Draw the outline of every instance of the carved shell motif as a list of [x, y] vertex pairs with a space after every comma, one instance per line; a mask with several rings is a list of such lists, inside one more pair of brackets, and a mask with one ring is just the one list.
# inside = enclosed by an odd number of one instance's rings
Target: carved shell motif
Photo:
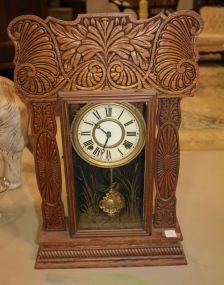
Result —
[[54, 43], [45, 24], [41, 24], [37, 21], [33, 20], [27, 20], [26, 18], [17, 22], [11, 27], [11, 36], [13, 40], [19, 43], [17, 50], [16, 48], [17, 53], [15, 74], [15, 82], [23, 92], [34, 95], [48, 95], [58, 83], [59, 79], [59, 65], [56, 54]]
[[195, 51], [194, 39], [200, 29], [200, 25], [198, 21], [192, 17], [182, 15], [178, 17], [171, 17], [163, 27], [156, 42], [153, 73], [151, 74], [152, 78], [154, 77], [160, 89], [165, 89], [169, 92], [182, 92], [183, 90], [187, 91], [190, 87], [192, 90], [192, 85], [195, 85], [198, 71], [196, 63], [198, 59], [198, 55]]

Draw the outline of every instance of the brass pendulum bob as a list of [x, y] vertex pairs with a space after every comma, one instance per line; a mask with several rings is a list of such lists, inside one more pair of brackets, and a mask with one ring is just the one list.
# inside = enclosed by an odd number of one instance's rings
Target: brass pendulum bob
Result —
[[99, 203], [99, 207], [106, 213], [111, 217], [115, 215], [117, 213], [123, 208], [125, 207], [125, 200], [122, 194], [121, 193], [117, 191], [118, 187], [118, 183], [116, 182], [112, 182], [112, 169], [110, 169], [111, 179], [109, 189], [108, 187], [107, 192], [106, 194]]

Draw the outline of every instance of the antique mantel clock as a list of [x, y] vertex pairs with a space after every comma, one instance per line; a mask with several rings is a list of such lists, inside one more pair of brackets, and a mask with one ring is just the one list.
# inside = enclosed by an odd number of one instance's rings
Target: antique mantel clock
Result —
[[[187, 264], [181, 244], [182, 236], [176, 216], [176, 190], [179, 167], [179, 146], [178, 131], [181, 121], [180, 100], [184, 97], [191, 96], [196, 88], [198, 73], [197, 63], [198, 55], [195, 46], [197, 37], [202, 27], [200, 17], [192, 11], [179, 11], [168, 17], [162, 14], [144, 21], [136, 21], [126, 14], [109, 14], [81, 15], [73, 22], [66, 22], [49, 17], [43, 20], [35, 16], [21, 16], [14, 19], [8, 27], [8, 33], [15, 45], [15, 84], [18, 95], [28, 104], [32, 113], [32, 130], [34, 145], [34, 153], [37, 181], [42, 200], [43, 226], [38, 238], [39, 246], [35, 268], [63, 268]], [[62, 186], [61, 162], [56, 137], [57, 131], [55, 115], [60, 115], [62, 133], [64, 172], [66, 186], [68, 213], [64, 212], [64, 203], [61, 198]]]

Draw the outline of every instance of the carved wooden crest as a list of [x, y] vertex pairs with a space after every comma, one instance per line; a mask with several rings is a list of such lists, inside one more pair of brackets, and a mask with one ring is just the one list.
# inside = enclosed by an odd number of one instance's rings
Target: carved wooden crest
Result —
[[18, 17], [11, 22], [8, 28], [8, 32], [16, 47], [16, 56], [14, 61], [16, 65], [15, 76], [15, 83], [20, 94], [28, 98], [34, 98], [52, 97], [60, 90], [86, 90], [121, 89], [146, 89], [152, 87], [156, 88], [161, 94], [180, 95], [190, 95], [195, 88], [198, 72], [196, 63], [198, 59], [198, 55], [195, 49], [196, 38], [201, 28], [201, 21], [197, 14], [191, 11], [174, 13], [168, 17], [162, 14], [144, 21], [134, 21], [130, 16], [122, 14], [111, 14], [81, 15], [73, 22], [66, 22], [49, 17], [45, 21], [35, 16], [24, 16]]

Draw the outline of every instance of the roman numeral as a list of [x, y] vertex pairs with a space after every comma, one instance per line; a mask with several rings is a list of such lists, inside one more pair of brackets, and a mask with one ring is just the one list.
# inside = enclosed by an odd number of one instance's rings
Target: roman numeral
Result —
[[91, 131], [83, 131], [82, 133], [81, 131], [81, 136], [86, 136], [91, 135]]
[[118, 120], [119, 120], [124, 112], [124, 109], [123, 109], [118, 118]]
[[112, 107], [108, 106], [109, 107], [105, 107], [105, 112], [107, 117], [111, 117], [112, 115]]
[[106, 153], [106, 157], [109, 161], [111, 158], [111, 154], [110, 150], [107, 150]]
[[133, 145], [134, 144], [128, 141], [126, 139], [123, 144], [126, 149], [130, 149]]
[[98, 147], [97, 146], [93, 152], [93, 155], [98, 157], [99, 155], [100, 157], [101, 151], [99, 147]]
[[99, 121], [101, 118], [101, 117], [98, 111], [99, 110], [95, 110], [94, 112], [93, 110], [93, 114]]
[[85, 121], [84, 122], [84, 123], [92, 126], [95, 124]]
[[134, 121], [135, 120], [131, 120], [127, 122], [123, 125], [126, 126], [127, 126], [133, 123]]
[[129, 136], [136, 136], [136, 132], [127, 132], [126, 135]]
[[91, 140], [89, 140], [83, 143], [84, 147], [87, 147], [87, 149], [92, 150], [93, 148], [94, 142]]
[[118, 148], [119, 153], [123, 156], [124, 155], [122, 151]]

